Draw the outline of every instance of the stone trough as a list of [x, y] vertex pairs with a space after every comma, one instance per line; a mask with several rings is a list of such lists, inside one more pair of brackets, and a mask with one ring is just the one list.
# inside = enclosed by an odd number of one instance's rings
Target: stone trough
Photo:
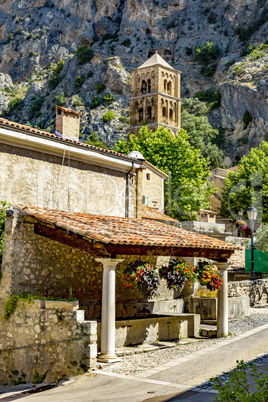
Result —
[[[158, 341], [170, 341], [198, 335], [200, 320], [200, 316], [197, 314], [173, 314], [171, 315], [159, 313], [159, 315], [153, 315], [149, 317], [134, 319], [124, 319], [116, 321], [116, 325], [115, 344], [116, 348], [135, 345], [145, 343], [152, 343]], [[101, 321], [98, 324], [98, 347], [100, 347]]]

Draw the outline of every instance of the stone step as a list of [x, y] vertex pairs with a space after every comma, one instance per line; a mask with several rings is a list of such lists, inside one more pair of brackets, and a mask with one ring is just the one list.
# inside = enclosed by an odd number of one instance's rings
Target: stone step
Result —
[[201, 328], [200, 331], [200, 336], [208, 338], [213, 338], [217, 337], [217, 329], [211, 329]]

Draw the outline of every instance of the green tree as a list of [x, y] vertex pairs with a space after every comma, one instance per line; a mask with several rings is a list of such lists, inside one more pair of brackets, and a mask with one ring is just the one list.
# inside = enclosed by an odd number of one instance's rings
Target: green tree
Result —
[[256, 239], [254, 244], [255, 244], [256, 249], [262, 250], [264, 251], [268, 251], [268, 224], [263, 224], [257, 229], [256, 234]]
[[212, 128], [210, 124], [206, 115], [208, 110], [207, 105], [195, 98], [189, 98], [183, 102], [182, 109], [182, 128], [188, 132], [189, 136], [189, 141], [195, 148], [199, 149], [202, 157], [206, 158], [210, 158], [211, 167], [215, 167], [219, 166], [219, 161], [223, 160], [224, 153], [218, 147], [214, 142], [217, 138], [219, 134], [218, 130]]
[[196, 219], [196, 215], [199, 211], [201, 207], [205, 208], [209, 206], [209, 198], [215, 190], [214, 186], [207, 181], [209, 174], [209, 160], [201, 157], [200, 151], [191, 146], [187, 132], [183, 129], [176, 135], [171, 134], [167, 129], [161, 128], [154, 132], [150, 131], [146, 126], [140, 130], [138, 138], [135, 134], [130, 135], [128, 142], [121, 141], [117, 142], [116, 151], [126, 154], [133, 150], [139, 151], [144, 155], [145, 159], [169, 175], [169, 179], [166, 183], [165, 190], [165, 208], [168, 214], [176, 218], [183, 220], [187, 220]]
[[107, 149], [108, 149], [107, 145], [102, 141], [99, 138], [96, 132], [94, 130], [93, 132], [88, 138], [86, 142], [86, 144], [91, 145], [93, 145], [100, 148]]
[[226, 178], [222, 196], [222, 205], [221, 212], [223, 216], [232, 217], [237, 220], [237, 215], [240, 210], [246, 211], [252, 203], [258, 211], [258, 220], [268, 221], [268, 142], [263, 141], [259, 147], [251, 149], [249, 155], [242, 158], [237, 172], [230, 172]]

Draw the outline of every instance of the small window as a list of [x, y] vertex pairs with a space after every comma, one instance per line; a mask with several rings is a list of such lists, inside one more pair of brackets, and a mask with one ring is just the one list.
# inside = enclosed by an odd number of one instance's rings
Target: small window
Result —
[[62, 111], [58, 109], [57, 111], [58, 115], [61, 115]]
[[151, 180], [151, 173], [146, 173], [146, 180], [149, 181]]
[[142, 195], [142, 204], [148, 206], [149, 204], [149, 197], [148, 196]]

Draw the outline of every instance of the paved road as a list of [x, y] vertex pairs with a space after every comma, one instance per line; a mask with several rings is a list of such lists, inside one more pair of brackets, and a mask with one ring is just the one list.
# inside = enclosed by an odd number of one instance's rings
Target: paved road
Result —
[[[37, 394], [16, 396], [26, 402], [71, 402], [112, 401], [136, 402], [145, 401], [149, 402], [176, 401], [211, 402], [216, 393], [203, 391], [197, 386], [211, 377], [228, 371], [236, 366], [236, 360], [242, 360], [249, 361], [260, 355], [268, 354], [268, 323], [234, 338], [229, 339], [181, 358], [175, 359], [159, 367], [132, 376], [99, 371], [94, 373], [89, 373], [54, 389]], [[3, 402], [14, 399], [6, 399], [2, 394]]]

